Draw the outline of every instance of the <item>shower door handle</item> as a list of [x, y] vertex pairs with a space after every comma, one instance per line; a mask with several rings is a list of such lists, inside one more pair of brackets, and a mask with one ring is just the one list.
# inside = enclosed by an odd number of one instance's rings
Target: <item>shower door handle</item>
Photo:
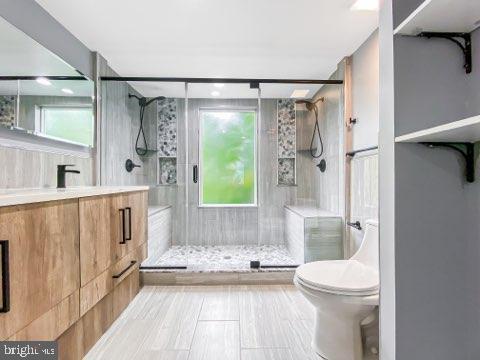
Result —
[[194, 183], [198, 183], [198, 167], [199, 166], [195, 165], [193, 167], [193, 181]]

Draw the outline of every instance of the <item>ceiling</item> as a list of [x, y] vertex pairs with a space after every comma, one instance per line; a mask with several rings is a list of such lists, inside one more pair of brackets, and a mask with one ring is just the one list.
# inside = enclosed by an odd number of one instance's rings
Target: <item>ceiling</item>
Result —
[[[377, 27], [377, 11], [353, 11], [349, 9], [355, 0], [140, 0], [133, 1], [99, 0], [66, 1], [62, 0], [35, 0], [91, 50], [100, 52], [107, 60], [112, 68], [123, 76], [277, 78], [318, 79], [328, 78], [342, 58], [354, 52]], [[145, 96], [156, 96], [160, 90], [166, 95], [175, 88], [175, 84], [151, 85], [134, 84]], [[290, 96], [292, 89], [301, 87], [280, 87], [276, 93]]]

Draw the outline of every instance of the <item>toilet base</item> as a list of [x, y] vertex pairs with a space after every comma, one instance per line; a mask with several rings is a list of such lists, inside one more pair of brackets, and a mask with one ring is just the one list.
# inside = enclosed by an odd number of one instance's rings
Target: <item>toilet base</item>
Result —
[[316, 318], [312, 346], [314, 350], [322, 359], [329, 360], [362, 360], [363, 355], [361, 335], [360, 318], [352, 316], [342, 316], [337, 313], [327, 312], [323, 312], [316, 308]]

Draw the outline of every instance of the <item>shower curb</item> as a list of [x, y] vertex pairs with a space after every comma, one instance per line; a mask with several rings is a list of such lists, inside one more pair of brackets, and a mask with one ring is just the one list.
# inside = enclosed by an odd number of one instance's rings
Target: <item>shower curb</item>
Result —
[[166, 271], [140, 271], [140, 280], [142, 285], [230, 285], [270, 285], [293, 284], [294, 270], [270, 271], [246, 272], [200, 272], [178, 271], [164, 272]]

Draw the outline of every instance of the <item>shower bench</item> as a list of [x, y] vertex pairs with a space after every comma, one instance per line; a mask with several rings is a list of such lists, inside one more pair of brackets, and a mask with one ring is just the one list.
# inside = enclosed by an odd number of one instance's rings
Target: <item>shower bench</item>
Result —
[[343, 259], [343, 235], [342, 216], [311, 206], [301, 206], [285, 205], [285, 238], [288, 251], [298, 264], [321, 260], [332, 260]]

